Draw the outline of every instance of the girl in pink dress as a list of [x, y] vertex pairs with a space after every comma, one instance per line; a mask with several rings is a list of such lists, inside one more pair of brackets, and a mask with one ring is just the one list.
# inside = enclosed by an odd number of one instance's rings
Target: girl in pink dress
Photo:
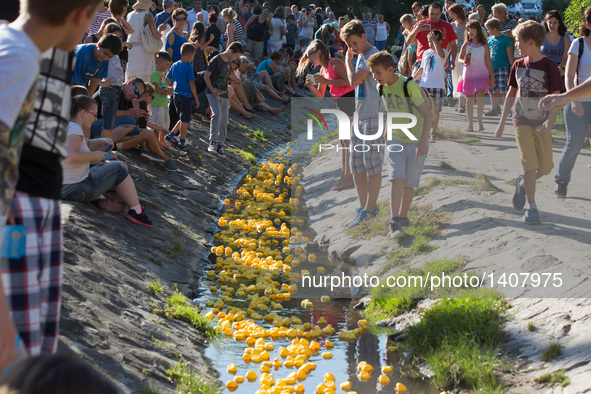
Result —
[[461, 49], [458, 61], [464, 65], [462, 76], [458, 84], [457, 91], [463, 93], [467, 98], [467, 105], [466, 112], [468, 120], [468, 126], [465, 132], [472, 132], [474, 98], [477, 97], [478, 125], [478, 131], [483, 131], [484, 127], [482, 122], [484, 107], [484, 95], [489, 93], [489, 88], [495, 87], [494, 73], [490, 56], [490, 52], [487, 40], [482, 31], [481, 24], [477, 21], [471, 21], [467, 23], [465, 33], [465, 41]]

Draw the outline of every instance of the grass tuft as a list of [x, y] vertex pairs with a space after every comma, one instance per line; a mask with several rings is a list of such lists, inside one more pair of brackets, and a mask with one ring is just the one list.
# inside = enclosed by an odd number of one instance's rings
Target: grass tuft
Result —
[[163, 291], [163, 287], [161, 284], [159, 279], [153, 279], [148, 283], [147, 288], [153, 296], [157, 296], [158, 293], [162, 291]]
[[430, 283], [427, 282], [427, 276], [441, 275], [442, 271], [448, 274], [455, 272], [465, 264], [466, 260], [463, 258], [445, 259], [431, 261], [424, 264], [422, 268], [408, 269], [390, 276], [390, 278], [395, 278], [396, 284], [405, 284], [405, 286], [398, 287], [392, 287], [385, 285], [376, 287], [371, 290], [371, 301], [367, 306], [365, 313], [366, 317], [372, 321], [377, 321], [397, 316], [412, 309], [417, 304], [420, 299], [427, 297], [430, 293]]
[[256, 130], [252, 130], [252, 132], [255, 138], [255, 141], [259, 141], [264, 142], [268, 140], [268, 138], [266, 137], [264, 132], [258, 129]]
[[471, 138], [466, 138], [464, 141], [467, 143], [476, 143], [480, 142], [480, 139], [479, 138], [469, 137]]
[[213, 338], [218, 335], [215, 330], [214, 330], [210, 320], [200, 314], [198, 308], [189, 304], [185, 296], [177, 291], [166, 300], [166, 304], [163, 310], [154, 310], [154, 313], [166, 318], [172, 318], [192, 324], [194, 328], [200, 332], [206, 337]]
[[216, 383], [211, 381], [202, 374], [195, 371], [190, 367], [189, 363], [183, 361], [179, 361], [170, 369], [164, 371], [166, 375], [172, 379], [177, 385], [177, 392], [182, 393], [216, 394], [221, 393], [223, 389]]
[[314, 144], [311, 149], [310, 154], [312, 158], [320, 154], [320, 145], [322, 144], [326, 144], [332, 141], [337, 139], [338, 135], [338, 129], [336, 129], [331, 132], [324, 135], [316, 142]]
[[439, 127], [437, 131], [438, 135], [438, 139], [443, 140], [464, 140], [467, 136], [468, 135], [455, 129], [451, 129]]
[[456, 389], [466, 385], [476, 391], [489, 392], [503, 392], [503, 385], [500, 377], [495, 374], [495, 367], [500, 363], [498, 342], [501, 334], [500, 326], [505, 321], [504, 312], [508, 304], [498, 295], [478, 289], [466, 292], [481, 295], [469, 298], [445, 298], [425, 313], [421, 321], [407, 330], [406, 342], [413, 347], [435, 372], [434, 381], [437, 386], [446, 389]]
[[557, 342], [553, 342], [543, 351], [541, 355], [541, 359], [546, 362], [550, 361], [554, 359], [562, 354], [562, 346]]
[[471, 181], [458, 179], [442, 179], [434, 177], [426, 177], [422, 185], [416, 188], [415, 187], [414, 195], [416, 196], [428, 194], [431, 190], [439, 186], [451, 186], [469, 184], [471, 183]]
[[558, 384], [563, 387], [567, 386], [570, 382], [570, 378], [566, 375], [564, 370], [546, 373], [534, 379], [535, 382], [539, 384], [546, 384], [548, 383], [552, 385]]
[[172, 247], [162, 249], [163, 252], [169, 255], [175, 259], [179, 258], [184, 249], [181, 243], [177, 240], [176, 240], [172, 242]]
[[535, 331], [536, 329], [536, 327], [533, 321], [530, 321], [527, 326], [528, 331], [531, 332]]
[[249, 162], [253, 165], [256, 165], [258, 160], [257, 159], [253, 154], [240, 149], [235, 149], [235, 151], [243, 157]]

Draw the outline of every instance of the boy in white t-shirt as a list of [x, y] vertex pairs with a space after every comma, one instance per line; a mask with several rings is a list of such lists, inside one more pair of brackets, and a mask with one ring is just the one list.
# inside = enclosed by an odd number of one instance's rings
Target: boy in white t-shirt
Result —
[[424, 52], [422, 58], [421, 66], [413, 76], [414, 81], [417, 82], [420, 80], [419, 86], [426, 89], [434, 99], [437, 107], [437, 113], [433, 125], [433, 133], [436, 133], [439, 120], [439, 113], [442, 109], [443, 100], [446, 96], [445, 83], [445, 78], [446, 74], [445, 67], [445, 61], [448, 54], [446, 50], [441, 47], [441, 42], [443, 38], [441, 31], [437, 30], [433, 30], [428, 35], [429, 49]]

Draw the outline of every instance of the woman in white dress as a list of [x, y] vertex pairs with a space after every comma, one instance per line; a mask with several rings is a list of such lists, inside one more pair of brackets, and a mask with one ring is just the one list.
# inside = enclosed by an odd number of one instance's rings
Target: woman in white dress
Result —
[[142, 35], [144, 20], [147, 14], [147, 21], [153, 36], [158, 39], [161, 39], [161, 34], [156, 27], [153, 16], [150, 12], [150, 8], [154, 6], [153, 2], [146, 0], [139, 0], [133, 7], [134, 11], [128, 14], [127, 19], [128, 23], [132, 26], [134, 32], [128, 36], [127, 42], [132, 46], [128, 51], [129, 55], [126, 73], [126, 81], [138, 77], [149, 83], [151, 75], [155, 68], [155, 59], [154, 54], [145, 51], [142, 45]]

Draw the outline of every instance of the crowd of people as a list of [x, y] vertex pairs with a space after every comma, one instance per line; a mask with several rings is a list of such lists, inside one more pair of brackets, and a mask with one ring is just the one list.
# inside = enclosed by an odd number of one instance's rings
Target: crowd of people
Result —
[[[206, 4], [195, 0], [187, 10], [179, 0], [137, 0], [128, 14], [128, 0], [21, 0], [20, 17], [0, 27], [0, 94], [3, 104], [0, 114], [0, 157], [3, 191], [0, 201], [0, 231], [17, 232], [26, 227], [26, 244], [20, 252], [0, 257], [0, 370], [12, 362], [17, 337], [22, 338], [29, 356], [55, 352], [57, 346], [63, 255], [59, 201], [93, 202], [98, 209], [121, 214], [133, 224], [152, 227], [126, 165], [114, 156], [115, 151], [139, 148], [142, 157], [175, 172], [179, 167], [164, 151], [173, 147], [186, 152], [191, 141], [198, 146], [190, 122], [195, 113], [209, 121], [208, 153], [224, 158], [230, 109], [251, 120], [256, 111], [283, 112], [292, 96], [307, 88], [315, 97], [331, 96], [340, 109], [359, 122], [354, 126], [364, 137], [377, 134], [379, 109], [416, 114], [418, 121], [411, 129], [394, 131], [391, 141], [380, 135], [370, 150], [342, 149], [342, 175], [334, 190], [355, 186], [360, 202], [349, 227], [376, 215], [383, 161], [387, 151], [390, 174], [390, 235], [395, 239], [409, 223], [408, 214], [429, 148], [429, 138], [437, 138], [439, 114], [446, 104], [467, 115], [467, 132], [473, 132], [474, 102], [478, 130], [483, 130], [483, 116], [500, 116], [496, 136], [500, 138], [511, 109], [524, 173], [516, 178], [513, 206], [519, 210], [525, 208], [524, 222], [537, 225], [540, 221], [535, 199], [535, 180], [553, 170], [551, 129], [560, 105], [564, 105], [567, 137], [555, 177], [557, 197], [565, 198], [576, 158], [584, 144], [590, 117], [591, 75], [591, 9], [586, 10], [578, 39], [569, 36], [559, 11], [549, 11], [542, 22], [518, 20], [508, 15], [505, 4], [495, 3], [489, 16], [483, 5], [469, 11], [452, 0], [424, 6], [417, 2], [400, 20], [399, 34], [393, 38], [392, 26], [381, 13], [362, 12], [358, 19], [352, 6], [338, 18], [330, 6], [276, 7], [253, 0], [240, 0], [232, 6], [224, 1]], [[345, 148], [365, 143], [355, 132], [350, 139], [339, 142]], [[484, 113], [484, 96], [491, 94], [492, 109]], [[376, 149], [381, 144], [403, 146], [403, 150]], [[282, 103], [278, 107], [265, 102], [266, 96]], [[104, 196], [112, 188], [120, 199]], [[543, 99], [533, 107], [530, 98]]]

